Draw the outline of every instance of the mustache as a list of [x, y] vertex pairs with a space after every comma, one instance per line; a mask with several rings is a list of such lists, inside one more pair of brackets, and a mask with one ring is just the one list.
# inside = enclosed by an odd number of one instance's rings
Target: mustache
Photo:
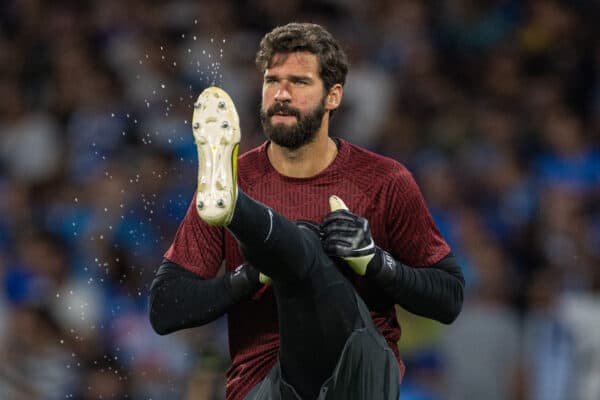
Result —
[[289, 115], [295, 116], [296, 118], [300, 118], [300, 112], [297, 108], [292, 107], [287, 103], [281, 102], [277, 102], [272, 105], [267, 111], [267, 116], [270, 117], [276, 114], [280, 114]]

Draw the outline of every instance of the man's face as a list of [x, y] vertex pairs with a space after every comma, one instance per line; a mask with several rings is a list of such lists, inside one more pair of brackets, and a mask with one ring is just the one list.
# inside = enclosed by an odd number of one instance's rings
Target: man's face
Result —
[[297, 149], [310, 142], [314, 139], [321, 125], [326, 111], [325, 104], [326, 94], [319, 73], [319, 63], [316, 55], [306, 52], [299, 52], [287, 54], [275, 54], [271, 67], [266, 69], [264, 76], [260, 117], [265, 134], [269, 140], [283, 147], [293, 150]]

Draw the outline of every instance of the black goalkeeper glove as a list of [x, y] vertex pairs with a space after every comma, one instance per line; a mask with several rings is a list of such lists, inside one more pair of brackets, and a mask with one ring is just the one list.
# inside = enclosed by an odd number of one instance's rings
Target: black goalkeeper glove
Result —
[[379, 248], [374, 243], [370, 230], [368, 220], [363, 217], [354, 214], [350, 212], [344, 202], [338, 196], [330, 196], [329, 201], [331, 212], [323, 220], [320, 227], [322, 234], [322, 243], [326, 254], [344, 259], [348, 264], [357, 274], [362, 276], [366, 275], [368, 265], [378, 253]]
[[251, 294], [253, 294], [257, 291], [264, 285], [269, 285], [272, 283], [269, 277], [261, 273], [249, 263], [244, 263], [240, 265], [233, 271], [229, 273], [229, 285], [231, 289], [232, 298], [237, 301], [246, 297]]

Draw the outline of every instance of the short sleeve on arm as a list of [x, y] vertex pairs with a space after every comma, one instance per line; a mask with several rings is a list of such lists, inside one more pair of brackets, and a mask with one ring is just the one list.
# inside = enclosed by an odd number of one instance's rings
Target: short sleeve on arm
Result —
[[406, 168], [402, 167], [397, 173], [392, 175], [387, 198], [388, 209], [387, 226], [392, 251], [397, 258], [406, 264], [414, 267], [431, 266], [450, 253], [450, 248], [442, 236], [430, 213], [420, 190], [412, 175]]
[[198, 215], [195, 209], [195, 194], [183, 220], [178, 229], [174, 239], [171, 245], [164, 256], [167, 260], [179, 265], [205, 279], [209, 279], [216, 276], [223, 259], [223, 240], [224, 235], [223, 228], [209, 225], [204, 222]]

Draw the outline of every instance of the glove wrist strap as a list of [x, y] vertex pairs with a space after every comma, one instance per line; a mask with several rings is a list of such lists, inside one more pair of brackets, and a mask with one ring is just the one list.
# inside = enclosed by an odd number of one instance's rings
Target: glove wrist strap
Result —
[[397, 262], [390, 254], [378, 247], [377, 247], [374, 255], [371, 261], [367, 266], [366, 272], [366, 276], [377, 281], [387, 281], [394, 278], [396, 274], [396, 266]]

